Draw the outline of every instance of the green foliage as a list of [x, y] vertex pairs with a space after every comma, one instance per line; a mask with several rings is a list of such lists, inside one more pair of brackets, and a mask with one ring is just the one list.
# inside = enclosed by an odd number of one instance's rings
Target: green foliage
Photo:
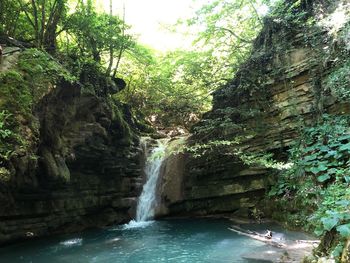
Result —
[[201, 48], [207, 51], [208, 56], [215, 58], [218, 63], [213, 71], [214, 78], [219, 79], [224, 82], [230, 79], [240, 66], [246, 59], [250, 53], [253, 41], [262, 27], [262, 15], [258, 11], [264, 5], [266, 9], [269, 1], [259, 0], [225, 1], [216, 1], [211, 1], [207, 4], [202, 6], [196, 13], [197, 16], [187, 21], [188, 26], [193, 26], [197, 31], [199, 27], [198, 37], [196, 41], [197, 48]]
[[270, 15], [273, 17], [277, 17], [282, 18], [280, 22], [284, 23], [285, 25], [289, 27], [298, 26], [303, 25], [301, 24], [306, 22], [309, 17], [310, 13], [307, 9], [312, 7], [312, 5], [310, 2], [309, 4], [307, 0], [299, 0], [295, 1], [278, 1], [277, 4]]
[[[28, 28], [28, 24], [27, 26], [20, 15], [20, 8], [19, 4], [15, 1], [11, 0], [3, 0], [1, 1], [0, 2], [0, 34], [5, 34], [13, 36], [16, 36], [17, 34], [18, 27], [23, 28]], [[20, 32], [25, 36], [24, 32]]]
[[12, 134], [11, 130], [7, 129], [7, 120], [11, 115], [7, 112], [4, 110], [0, 112], [0, 140], [3, 140], [11, 136]]
[[334, 227], [339, 232], [341, 236], [345, 238], [350, 237], [350, 230], [349, 226], [350, 220], [350, 192], [348, 183], [336, 181], [335, 183], [331, 185], [327, 188], [320, 191], [320, 195], [322, 200], [323, 200], [317, 211], [313, 214], [311, 218], [311, 222], [315, 229], [315, 234], [322, 235], [326, 231], [331, 231]]
[[11, 70], [4, 73], [0, 73], [0, 83], [1, 87], [0, 92], [0, 109], [5, 109], [14, 112], [18, 111], [24, 113], [30, 111], [33, 99], [31, 95], [31, 92], [29, 87], [26, 83], [24, 79], [22, 74], [15, 70]]
[[280, 170], [285, 169], [286, 165], [285, 163], [275, 161], [272, 154], [268, 153], [256, 153], [252, 152], [244, 151], [240, 148], [240, 137], [235, 137], [234, 139], [228, 140], [210, 140], [205, 143], [197, 143], [193, 145], [183, 147], [183, 150], [191, 154], [195, 158], [199, 158], [204, 156], [213, 155], [220, 152], [220, 155], [232, 156], [237, 158], [245, 164], [249, 166], [258, 166], [268, 168], [272, 168]]
[[14, 119], [13, 115], [6, 110], [1, 110], [0, 113], [0, 183], [4, 183], [8, 182], [11, 178], [11, 174], [9, 170], [6, 166], [7, 161], [9, 161], [13, 154], [15, 150], [14, 145], [19, 144], [22, 142], [18, 134], [18, 125]]
[[[193, 157], [198, 158], [215, 150], [220, 149], [221, 152], [231, 152], [226, 148], [230, 146], [239, 144], [239, 141], [231, 140], [213, 140], [206, 143], [197, 143], [193, 145], [189, 146], [186, 146], [184, 149], [192, 155]], [[235, 150], [235, 154], [237, 154], [238, 150]]]
[[170, 52], [162, 56], [156, 56], [152, 50], [145, 49], [144, 47], [139, 46], [134, 49], [132, 54], [127, 55], [120, 67], [119, 74], [131, 76], [127, 87], [122, 93], [118, 95], [121, 100], [142, 111], [156, 126], [163, 127], [167, 127], [175, 125], [181, 125], [187, 127], [191, 118], [200, 114], [210, 109], [211, 98], [210, 93], [214, 89], [216, 84], [209, 83], [213, 80], [207, 77], [210, 76], [211, 66], [216, 62], [208, 59], [203, 53], [199, 52], [180, 51]]
[[[190, 26], [189, 31], [193, 28], [198, 36], [194, 44], [195, 51], [174, 51], [158, 56], [148, 49], [145, 53], [137, 50], [146, 51], [139, 45], [126, 55], [120, 67], [119, 74], [122, 76], [131, 75], [128, 86], [118, 98], [127, 103], [133, 105], [134, 109], [140, 109], [151, 123], [159, 128], [164, 127], [178, 125], [188, 128], [199, 119], [200, 115], [210, 109], [213, 92], [227, 83], [250, 53], [253, 41], [262, 26], [262, 16], [258, 11], [262, 7], [267, 8], [268, 1], [211, 1], [200, 8], [197, 12], [195, 17], [185, 22]], [[227, 119], [221, 125], [228, 129], [233, 122]], [[210, 129], [209, 125], [205, 127]]]
[[287, 171], [285, 175], [291, 183], [297, 185], [299, 180], [307, 179], [308, 180], [311, 178], [315, 184], [332, 182], [341, 176], [346, 183], [348, 170], [348, 160], [350, 156], [350, 149], [348, 141], [350, 139], [350, 135], [347, 126], [348, 119], [341, 117], [332, 117], [325, 115], [323, 123], [316, 127], [309, 128], [304, 132], [298, 145], [297, 145], [290, 150], [291, 160], [294, 164], [291, 170]]
[[[55, 52], [56, 46], [56, 39], [60, 32], [58, 30], [59, 26], [61, 26], [67, 10], [67, 0], [48, 0], [44, 1], [38, 0], [21, 0], [11, 1], [11, 4], [6, 3], [10, 1], [5, 0], [5, 5], [7, 9], [4, 14], [8, 15], [11, 10], [12, 12], [13, 18], [8, 21], [12, 21], [12, 25], [5, 21], [5, 31], [12, 36], [31, 42], [35, 45], [36, 48], [44, 48], [50, 52]], [[21, 35], [18, 33], [24, 33]]]
[[118, 16], [111, 16], [105, 13], [97, 13], [94, 7], [90, 4], [85, 4], [81, 2], [76, 11], [70, 15], [65, 23], [68, 33], [73, 37], [72, 53], [75, 49], [79, 50], [79, 56], [85, 59], [90, 58], [99, 63], [102, 62], [104, 52], [106, 52], [110, 49], [115, 50], [128, 49], [135, 44], [131, 35], [123, 34], [123, 30], [128, 27]]
[[[205, 5], [198, 11], [196, 17], [187, 22], [199, 31], [195, 45], [196, 51], [175, 51], [160, 55], [136, 43], [133, 37], [127, 33], [130, 27], [120, 17], [98, 11], [93, 0], [81, 1], [54, 0], [40, 1], [17, 0], [15, 1], [3, 0], [0, 12], [12, 22], [2, 21], [2, 31], [11, 36], [33, 42], [38, 47], [52, 51], [73, 74], [81, 80], [81, 73], [86, 79], [86, 68], [95, 63], [95, 68], [105, 68], [105, 74], [115, 76], [117, 72], [121, 78], [127, 79], [127, 88], [117, 97], [122, 101], [132, 105], [135, 115], [143, 116], [157, 127], [165, 127], [179, 125], [189, 128], [202, 114], [211, 108], [211, 94], [222, 85], [226, 84], [249, 53], [254, 39], [262, 25], [258, 9], [264, 4], [269, 4], [268, 0], [214, 1]], [[34, 82], [43, 83], [36, 80], [45, 80], [40, 75], [50, 77], [58, 73], [71, 80], [72, 77], [60, 70], [56, 71], [53, 67], [42, 67], [23, 60], [21, 65], [24, 70], [37, 77], [30, 77]], [[97, 94], [106, 94], [104, 89], [99, 90], [86, 82], [85, 91]], [[32, 88], [33, 97], [37, 98], [45, 94], [45, 87]], [[89, 74], [89, 79], [93, 79], [93, 74]], [[46, 59], [38, 56], [37, 60]], [[98, 83], [102, 82], [98, 76]]]
[[0, 35], [7, 35], [20, 40], [31, 42], [35, 39], [35, 35], [33, 26], [28, 20], [24, 12], [24, 9], [28, 11], [28, 2], [17, 0], [2, 0], [0, 3]]
[[9, 119], [11, 118], [11, 114], [7, 111], [3, 110], [1, 111], [0, 112], [0, 163], [1, 165], [1, 160], [6, 160], [9, 158], [11, 151], [9, 147], [9, 142], [14, 139], [14, 134], [12, 130], [10, 128], [10, 124]]
[[193, 133], [195, 133], [198, 138], [212, 138], [210, 137], [224, 139], [239, 134], [242, 139], [250, 137], [256, 133], [255, 129], [248, 129], [242, 125], [241, 120], [243, 119], [254, 118], [259, 119], [260, 111], [250, 108], [245, 108], [238, 106], [234, 108], [230, 107], [226, 107], [222, 109], [217, 109], [212, 112], [211, 118], [201, 120], [199, 124], [193, 127]]
[[350, 61], [348, 61], [344, 63], [334, 71], [328, 76], [325, 84], [327, 88], [329, 88], [334, 95], [342, 100], [346, 100], [345, 101], [349, 100], [350, 96], [350, 79], [349, 75], [350, 69]]
[[105, 67], [109, 64], [107, 72], [110, 75], [113, 65], [115, 68], [114, 75], [124, 52], [130, 49], [136, 43], [131, 35], [126, 33], [129, 28], [120, 17], [102, 12], [97, 12], [94, 0], [83, 1], [53, 0], [48, 0], [44, 1], [38, 0], [17, 0], [15, 1], [5, 0], [0, 3], [0, 34], [5, 34], [9, 36], [23, 41], [30, 42], [37, 48], [41, 48], [59, 57], [66, 66], [70, 61], [72, 65], [77, 65], [73, 62], [85, 62], [91, 59], [100, 65]]
[[211, 88], [215, 87], [209, 83], [212, 80], [208, 78], [213, 62], [208, 60], [205, 55], [199, 52], [175, 51], [167, 54], [159, 59], [157, 64], [154, 68], [150, 85], [154, 90], [155, 94], [158, 94], [158, 98], [154, 98], [153, 101], [163, 115], [163, 120], [168, 119], [170, 123], [179, 123], [186, 127], [185, 120], [190, 119], [191, 114], [199, 114], [210, 109], [211, 95], [210, 97]]
[[[293, 164], [291, 168], [286, 170], [280, 174], [278, 182], [271, 190], [269, 194], [272, 197], [277, 197], [282, 205], [289, 207], [292, 199], [298, 210], [295, 215], [289, 214], [289, 223], [293, 225], [303, 226], [307, 229], [312, 230], [318, 235], [323, 235], [327, 232], [334, 230], [338, 232], [340, 239], [339, 247], [334, 244], [334, 255], [338, 255], [337, 251], [345, 239], [350, 237], [350, 187], [349, 189], [350, 177], [349, 163], [350, 155], [350, 132], [349, 128], [350, 120], [349, 116], [336, 116], [324, 115], [323, 119], [318, 125], [311, 127], [305, 129], [298, 144], [295, 145], [290, 151], [290, 162]], [[295, 221], [295, 218], [304, 219], [301, 221]]]
[[197, 135], [202, 136], [207, 136], [212, 134], [213, 133], [217, 133], [217, 132], [219, 128], [221, 132], [225, 130], [231, 130], [231, 131], [235, 130], [239, 130], [242, 126], [232, 121], [229, 117], [224, 115], [224, 116], [211, 119], [205, 119], [200, 122], [200, 124], [194, 127], [193, 130]]
[[7, 182], [9, 181], [11, 177], [10, 173], [6, 168], [2, 167], [0, 167], [0, 182]]

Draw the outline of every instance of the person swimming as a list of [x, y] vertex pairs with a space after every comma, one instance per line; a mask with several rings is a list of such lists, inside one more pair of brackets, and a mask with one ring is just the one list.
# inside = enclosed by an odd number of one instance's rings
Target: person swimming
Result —
[[3, 56], [3, 48], [1, 44], [0, 45], [0, 66], [2, 64]]
[[272, 231], [268, 230], [267, 229], [267, 233], [263, 236], [268, 239], [272, 239]]

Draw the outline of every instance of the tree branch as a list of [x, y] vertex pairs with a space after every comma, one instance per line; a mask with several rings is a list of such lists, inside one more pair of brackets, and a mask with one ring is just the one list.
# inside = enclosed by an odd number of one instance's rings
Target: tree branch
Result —
[[248, 43], [250, 44], [254, 41], [252, 40], [247, 40], [243, 38], [236, 34], [233, 30], [223, 27], [215, 27], [215, 29], [225, 31], [229, 33], [236, 38], [241, 41], [245, 43]]
[[32, 0], [31, 2], [32, 4], [34, 20], [34, 28], [36, 39], [36, 46], [39, 48], [41, 45], [39, 35], [39, 27], [38, 14], [38, 10], [36, 5], [35, 0]]
[[46, 0], [43, 0], [42, 6], [41, 9], [41, 23], [40, 36], [42, 44], [43, 44], [44, 40], [45, 28], [46, 10]]
[[48, 27], [52, 22], [52, 20], [54, 16], [54, 15], [56, 12], [57, 4], [58, 0], [55, 0], [52, 6], [51, 5], [51, 10], [48, 21], [47, 22]]
[[117, 60], [117, 62], [115, 69], [114, 67], [113, 78], [115, 78], [117, 72], [122, 56], [123, 53], [125, 49], [125, 3], [123, 6], [123, 16], [122, 23], [123, 21], [122, 28], [122, 43], [119, 52]]
[[249, 3], [253, 9], [256, 15], [261, 26], [263, 26], [263, 23], [257, 10], [252, 2], [252, 0], [248, 0]]
[[[109, 54], [110, 58], [109, 63], [106, 73], [106, 75], [108, 75], [109, 76], [112, 70], [112, 66], [114, 61], [114, 52], [112, 36], [109, 37], [111, 37], [110, 42], [111, 42], [109, 46]], [[109, 29], [110, 31], [112, 26], [113, 8], [113, 4], [112, 0], [110, 0], [109, 5], [110, 12], [109, 17]]]
[[22, 10], [25, 14], [25, 15], [32, 26], [35, 31], [35, 25], [31, 18], [30, 19], [29, 13], [28, 13], [23, 5], [21, 0], [17, 0], [17, 1], [19, 4]]

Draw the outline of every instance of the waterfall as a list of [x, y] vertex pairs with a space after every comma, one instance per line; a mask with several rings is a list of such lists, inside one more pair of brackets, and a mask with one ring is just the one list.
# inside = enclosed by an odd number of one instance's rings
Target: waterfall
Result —
[[143, 189], [138, 201], [136, 215], [136, 221], [139, 222], [146, 221], [154, 217], [154, 210], [157, 202], [156, 197], [157, 184], [162, 164], [165, 158], [165, 153], [166, 147], [168, 140], [165, 139], [161, 140], [157, 140], [158, 145], [152, 150], [150, 155], [148, 156], [147, 148], [145, 149], [146, 153], [146, 162], [144, 171], [146, 176], [146, 183], [144, 184]]
[[144, 150], [145, 156], [145, 166], [144, 170], [146, 181], [144, 185], [140, 196], [138, 200], [136, 211], [136, 216], [135, 220], [132, 220], [127, 224], [122, 227], [125, 229], [142, 228], [147, 226], [153, 222], [148, 220], [153, 219], [156, 206], [157, 206], [157, 188], [158, 180], [161, 170], [162, 164], [167, 155], [165, 154], [168, 141], [168, 139], [163, 139], [157, 140], [157, 146], [149, 152], [147, 145], [148, 138], [143, 138], [141, 142]]

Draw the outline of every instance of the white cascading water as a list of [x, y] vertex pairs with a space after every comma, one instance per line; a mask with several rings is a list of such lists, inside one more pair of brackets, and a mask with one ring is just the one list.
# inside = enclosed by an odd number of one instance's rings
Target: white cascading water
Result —
[[157, 141], [158, 145], [153, 149], [149, 155], [148, 154], [147, 147], [145, 147], [146, 160], [145, 169], [146, 182], [143, 187], [143, 189], [138, 201], [137, 206], [136, 215], [136, 219], [129, 222], [125, 227], [126, 229], [131, 228], [144, 227], [153, 221], [147, 221], [153, 219], [156, 205], [157, 184], [161, 169], [162, 164], [165, 158], [165, 154], [166, 148], [168, 141], [167, 139], [162, 139]]
[[158, 144], [156, 148], [154, 148], [149, 156], [147, 156], [145, 168], [146, 182], [143, 187], [143, 189], [138, 201], [136, 215], [136, 221], [139, 222], [146, 221], [150, 219], [153, 219], [154, 215], [154, 211], [156, 203], [156, 189], [158, 180], [160, 173], [161, 168], [163, 161], [165, 158], [165, 153], [167, 140], [157, 140]]

